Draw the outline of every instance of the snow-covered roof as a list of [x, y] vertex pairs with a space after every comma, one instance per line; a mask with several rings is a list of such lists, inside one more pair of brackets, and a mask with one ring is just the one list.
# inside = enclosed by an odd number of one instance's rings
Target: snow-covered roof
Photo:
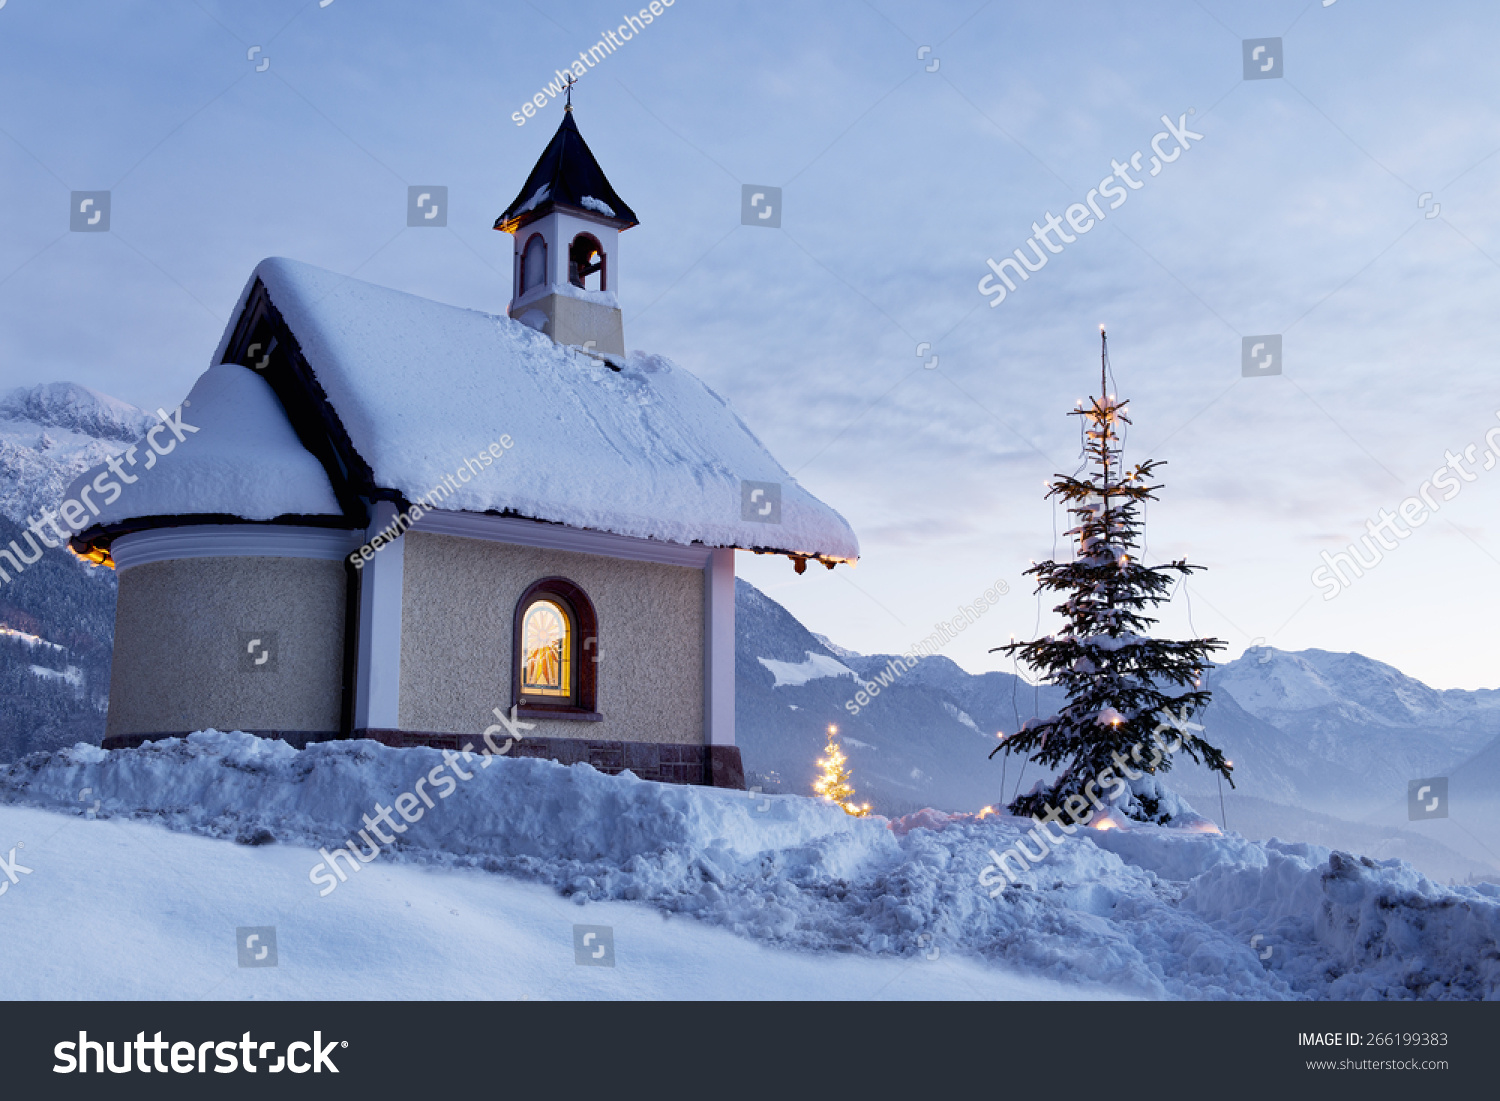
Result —
[[[257, 265], [215, 355], [216, 364], [229, 352], [239, 320], [258, 284], [289, 332], [312, 377], [302, 390], [280, 400], [305, 406], [291, 417], [325, 410], [350, 451], [359, 494], [418, 500], [504, 436], [512, 441], [502, 458], [467, 481], [442, 503], [442, 509], [499, 513], [640, 538], [768, 551], [833, 560], [857, 559], [859, 544], [845, 519], [797, 485], [723, 399], [691, 374], [662, 357], [634, 351], [616, 368], [505, 317], [451, 306], [275, 257]], [[160, 471], [179, 470], [150, 490], [128, 486], [103, 524], [163, 515], [231, 514], [251, 519], [339, 512], [322, 463], [300, 445], [270, 386], [250, 368], [221, 364], [201, 378], [183, 418], [203, 427], [158, 464]], [[744, 519], [744, 482], [779, 485], [779, 524]], [[234, 413], [219, 417], [217, 400]]]
[[[343, 513], [323, 465], [303, 447], [274, 391], [261, 376], [247, 367], [223, 363], [204, 373], [192, 388], [179, 416], [181, 441], [170, 431], [157, 431], [157, 443], [168, 453], [154, 456], [144, 441], [131, 447], [118, 459], [122, 472], [136, 481], [120, 485], [120, 493], [112, 504], [101, 505], [95, 523], [105, 528], [155, 516], [226, 515], [251, 520], [268, 520], [280, 517], [339, 517]], [[80, 475], [65, 496], [79, 500], [79, 489], [110, 469], [102, 465]], [[153, 415], [147, 428], [161, 422]], [[110, 474], [118, 485], [125, 481]]]
[[564, 113], [562, 121], [516, 198], [495, 223], [494, 229], [512, 231], [525, 220], [543, 215], [556, 205], [591, 210], [621, 224], [619, 228], [624, 229], [638, 224], [638, 219], [613, 189], [581, 135], [570, 109]]

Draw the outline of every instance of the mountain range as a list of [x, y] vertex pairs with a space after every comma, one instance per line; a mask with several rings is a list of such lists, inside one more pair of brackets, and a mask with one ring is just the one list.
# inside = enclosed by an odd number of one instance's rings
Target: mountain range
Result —
[[[1208, 737], [1235, 761], [1233, 790], [1184, 761], [1166, 780], [1205, 814], [1249, 836], [1309, 841], [1380, 857], [1398, 856], [1446, 880], [1500, 872], [1500, 690], [1436, 690], [1360, 654], [1259, 649], [1209, 671], [1213, 702], [1201, 719]], [[999, 805], [1044, 776], [1037, 766], [991, 754], [1000, 733], [1057, 710], [1060, 692], [999, 670], [972, 675], [941, 654], [921, 659], [907, 672], [887, 654], [864, 655], [814, 633], [770, 597], [741, 579], [737, 582], [736, 731], [752, 786], [768, 792], [810, 793], [830, 723], [849, 758], [859, 798], [890, 817], [929, 807], [958, 812]], [[0, 584], [0, 762], [63, 744], [103, 738], [116, 588], [112, 570], [83, 563], [64, 550], [47, 550], [39, 561]], [[0, 397], [0, 547], [19, 537], [29, 517], [57, 504], [74, 477], [138, 440], [155, 419], [145, 411], [82, 386], [53, 382]], [[1448, 780], [1447, 817], [1411, 821], [1408, 796], [1413, 780]], [[880, 692], [859, 705], [854, 694], [874, 683]]]
[[[45, 549], [40, 559], [18, 572], [8, 560], [0, 560], [0, 759], [11, 760], [30, 752], [102, 737], [108, 690], [116, 589], [113, 571], [81, 562], [65, 549]], [[70, 383], [53, 383], [13, 390], [0, 397], [0, 549], [21, 538], [27, 523], [44, 509], [58, 507], [71, 480], [137, 441], [155, 419], [141, 410], [93, 390]]]
[[[1261, 647], [1210, 671], [1211, 705], [1198, 720], [1234, 764], [1234, 788], [1183, 759], [1165, 780], [1202, 813], [1248, 836], [1312, 842], [1382, 858], [1398, 857], [1443, 880], [1500, 874], [1500, 691], [1436, 690], [1362, 655], [1314, 650], [1291, 653]], [[891, 816], [927, 807], [972, 811], [1003, 804], [1044, 776], [1037, 766], [995, 755], [998, 734], [1055, 711], [1063, 700], [1058, 690], [1000, 671], [972, 675], [941, 655], [920, 659], [910, 671], [891, 677], [893, 654], [861, 655], [810, 631], [781, 606], [741, 579], [737, 589], [737, 735], [752, 784], [773, 792], [810, 792], [829, 724], [834, 724], [852, 771], [857, 800]], [[1412, 782], [1433, 778], [1448, 781], [1446, 816], [1412, 821], [1409, 800]], [[889, 682], [854, 715], [845, 704], [883, 675]]]

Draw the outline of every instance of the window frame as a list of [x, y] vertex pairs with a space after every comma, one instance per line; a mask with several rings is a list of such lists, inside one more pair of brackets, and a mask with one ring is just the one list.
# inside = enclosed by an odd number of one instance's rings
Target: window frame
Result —
[[[547, 262], [548, 244], [544, 233], [538, 231], [532, 233], [527, 239], [520, 253], [519, 290], [516, 297], [520, 298], [536, 288], [546, 286], [548, 282]], [[527, 279], [530, 269], [527, 260], [533, 241], [540, 241], [541, 246], [540, 257], [540, 277], [534, 286], [527, 286]]]
[[[592, 603], [582, 588], [567, 578], [550, 575], [534, 582], [524, 591], [516, 603], [513, 615], [511, 678], [511, 703], [519, 717], [558, 719], [572, 721], [603, 721], [597, 710], [597, 679], [599, 644], [597, 617]], [[569, 644], [568, 663], [571, 667], [572, 684], [570, 698], [524, 696], [521, 689], [524, 664], [524, 621], [527, 610], [536, 602], [544, 599], [560, 606], [569, 621]]]

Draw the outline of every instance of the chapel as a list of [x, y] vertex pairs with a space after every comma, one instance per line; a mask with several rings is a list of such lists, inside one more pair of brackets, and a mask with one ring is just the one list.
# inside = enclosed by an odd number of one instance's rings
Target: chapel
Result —
[[494, 226], [511, 237], [512, 295], [503, 315], [451, 306], [290, 259], [267, 258], [252, 271], [209, 364], [180, 408], [181, 439], [147, 471], [134, 450], [117, 458], [123, 489], [72, 542], [73, 550], [118, 571], [117, 611], [106, 750], [206, 729], [241, 730], [302, 745], [330, 738], [369, 738], [388, 745], [463, 749], [501, 717], [529, 725], [510, 755], [542, 757], [668, 782], [744, 787], [734, 728], [735, 551], [788, 555], [797, 568], [855, 562], [859, 545], [846, 520], [795, 482], [721, 397], [682, 367], [648, 351], [625, 351], [620, 235], [639, 223], [586, 146], [570, 107], [521, 189]]

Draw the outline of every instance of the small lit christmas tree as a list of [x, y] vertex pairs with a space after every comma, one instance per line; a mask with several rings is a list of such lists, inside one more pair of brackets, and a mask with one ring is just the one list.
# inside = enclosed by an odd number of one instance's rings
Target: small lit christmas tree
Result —
[[841, 807], [847, 814], [857, 817], [867, 816], [871, 809], [868, 803], [856, 806], [851, 803], [856, 791], [849, 782], [851, 776], [846, 757], [838, 743], [834, 740], [837, 730], [836, 725], [829, 725], [828, 730], [828, 741], [825, 750], [826, 755], [817, 762], [823, 773], [813, 784], [815, 793]]
[[1083, 418], [1086, 476], [1055, 475], [1047, 495], [1064, 501], [1076, 524], [1066, 533], [1076, 540], [1072, 562], [1039, 562], [1025, 572], [1037, 577], [1037, 590], [1064, 593], [1065, 600], [1053, 609], [1067, 620], [1058, 634], [995, 648], [1018, 656], [1048, 683], [1064, 688], [1069, 700], [1056, 715], [1027, 724], [1002, 744], [1003, 751], [1063, 769], [1054, 780], [1014, 799], [1009, 810], [1020, 816], [1044, 815], [1050, 807], [1063, 808], [1069, 797], [1088, 805], [1087, 786], [1107, 772], [1123, 779], [1139, 768], [1115, 809], [1133, 819], [1162, 822], [1171, 818], [1171, 800], [1154, 775], [1172, 768], [1172, 752], [1181, 752], [1233, 782], [1223, 752], [1192, 732], [1203, 728], [1190, 720], [1208, 705], [1210, 694], [1201, 683], [1212, 652], [1226, 645], [1218, 639], [1162, 640], [1145, 635], [1156, 620], [1146, 612], [1168, 599], [1176, 578], [1202, 568], [1180, 559], [1151, 567], [1139, 560], [1140, 504], [1157, 498], [1150, 480], [1159, 462], [1148, 460], [1124, 470], [1119, 426], [1130, 423], [1124, 402], [1107, 392], [1107, 346], [1101, 326], [1101, 395], [1071, 413]]

